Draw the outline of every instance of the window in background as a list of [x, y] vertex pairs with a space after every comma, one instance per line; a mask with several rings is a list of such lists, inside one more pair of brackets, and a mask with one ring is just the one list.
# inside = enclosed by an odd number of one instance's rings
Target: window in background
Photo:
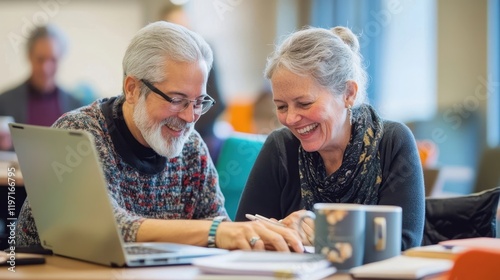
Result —
[[379, 80], [379, 71], [381, 59], [380, 54], [382, 47], [385, 30], [382, 25], [387, 21], [387, 17], [377, 12], [382, 10], [382, 1], [367, 1], [355, 0], [351, 1], [333, 0], [314, 0], [312, 5], [311, 16], [311, 25], [316, 27], [329, 28], [337, 26], [345, 26], [351, 29], [354, 33], [360, 37], [359, 40], [361, 50], [370, 80], [367, 92], [370, 101], [376, 108], [378, 103], [380, 95], [378, 94]]
[[379, 0], [370, 1], [314, 0], [312, 10], [311, 25], [325, 28], [341, 25], [351, 28], [360, 38], [361, 52], [364, 57], [370, 79], [368, 90], [368, 96], [372, 105], [386, 118], [404, 122], [429, 119], [436, 113], [436, 106], [436, 4], [433, 0], [411, 1]]
[[488, 95], [489, 101], [487, 102], [488, 106], [487, 117], [488, 122], [487, 129], [487, 142], [490, 147], [495, 147], [500, 145], [500, 1], [496, 0], [489, 0], [488, 3], [488, 76], [489, 83], [488, 88]]

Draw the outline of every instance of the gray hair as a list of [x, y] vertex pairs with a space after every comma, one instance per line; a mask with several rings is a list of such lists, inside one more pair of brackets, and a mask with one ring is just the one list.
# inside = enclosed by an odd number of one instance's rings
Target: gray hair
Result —
[[[213, 54], [211, 48], [201, 36], [181, 26], [163, 21], [159, 21], [150, 24], [138, 31], [127, 48], [123, 59], [123, 63], [124, 78], [128, 75], [147, 80], [153, 83], [161, 82], [165, 80], [165, 61], [190, 62], [195, 62], [203, 59], [207, 66], [207, 76], [212, 66], [213, 60]], [[141, 95], [150, 91], [143, 85], [141, 85]]]
[[41, 39], [48, 38], [54, 39], [59, 48], [60, 54], [61, 56], [66, 52], [67, 46], [67, 42], [65, 37], [59, 29], [52, 25], [48, 25], [44, 26], [36, 26], [31, 32], [28, 38], [26, 44], [26, 50], [29, 57], [33, 49], [36, 42]]
[[266, 78], [271, 79], [274, 73], [278, 68], [283, 67], [297, 75], [311, 76], [322, 86], [326, 88], [331, 92], [338, 95], [344, 94], [347, 85], [347, 81], [352, 80], [356, 82], [358, 86], [357, 98], [354, 107], [356, 107], [366, 102], [366, 91], [368, 76], [364, 68], [361, 55], [358, 38], [353, 34], [351, 30], [345, 27], [335, 27], [330, 30], [319, 28], [309, 28], [295, 32], [291, 35], [279, 46], [277, 46], [273, 54], [269, 57], [265, 71]]

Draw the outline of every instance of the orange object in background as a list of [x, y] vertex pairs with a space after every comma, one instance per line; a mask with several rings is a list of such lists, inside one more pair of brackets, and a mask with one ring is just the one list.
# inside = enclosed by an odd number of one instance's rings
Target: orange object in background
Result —
[[448, 280], [496, 280], [500, 279], [500, 253], [498, 250], [488, 249], [471, 249], [461, 254], [455, 259], [455, 263], [452, 269], [448, 274]]
[[232, 125], [234, 130], [239, 132], [252, 133], [253, 127], [253, 103], [249, 102], [250, 103], [240, 103], [228, 104], [227, 111], [227, 121]]
[[421, 163], [423, 167], [430, 167], [434, 166], [437, 162], [438, 156], [438, 147], [433, 141], [425, 139], [423, 140], [417, 140], [417, 146], [420, 157]]

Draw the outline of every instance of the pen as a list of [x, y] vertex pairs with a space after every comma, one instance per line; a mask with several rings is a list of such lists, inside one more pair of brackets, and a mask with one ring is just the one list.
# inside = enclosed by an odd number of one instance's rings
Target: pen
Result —
[[259, 220], [268, 222], [278, 226], [285, 227], [287, 227], [286, 226], [276, 221], [272, 220], [268, 218], [258, 214], [254, 215], [250, 214], [246, 214], [245, 217], [250, 220], [252, 221]]

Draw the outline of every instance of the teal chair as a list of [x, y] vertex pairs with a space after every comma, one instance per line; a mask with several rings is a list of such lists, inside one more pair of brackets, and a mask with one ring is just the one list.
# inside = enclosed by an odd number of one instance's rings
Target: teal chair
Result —
[[216, 164], [216, 168], [219, 175], [219, 184], [222, 192], [225, 198], [225, 207], [231, 219], [234, 220], [241, 196], [250, 172], [263, 145], [267, 135], [240, 133], [234, 133], [226, 139], [222, 145]]

